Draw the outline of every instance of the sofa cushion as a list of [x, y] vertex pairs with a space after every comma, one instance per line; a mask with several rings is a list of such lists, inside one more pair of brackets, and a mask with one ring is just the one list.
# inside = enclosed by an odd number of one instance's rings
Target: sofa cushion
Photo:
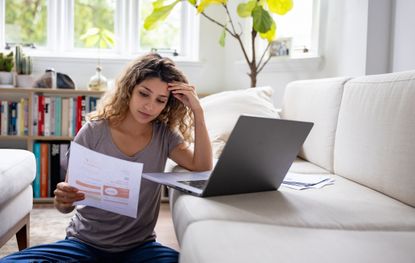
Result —
[[225, 91], [205, 97], [201, 99], [201, 104], [204, 110], [206, 124], [212, 144], [214, 158], [218, 158], [228, 138], [240, 115], [252, 115], [264, 117], [277, 118], [279, 117], [277, 109], [272, 105], [272, 99], [273, 89], [270, 87], [258, 87], [256, 88], [252, 88], [239, 90]]
[[31, 184], [35, 177], [36, 171], [36, 167], [34, 154], [26, 150], [12, 149], [0, 149], [0, 206], [4, 203], [15, 196], [24, 189]]
[[200, 198], [188, 195], [175, 190], [171, 191], [170, 198], [172, 215], [177, 236], [180, 243], [188, 226], [197, 221], [210, 220], [226, 220], [301, 227], [354, 230], [415, 231], [415, 209], [383, 194], [339, 176], [332, 175], [335, 179], [336, 184], [319, 189], [295, 190], [284, 187], [280, 187], [278, 191], [261, 192], [257, 193]]
[[299, 81], [290, 82], [285, 90], [281, 115], [281, 118], [288, 119], [313, 122], [314, 125], [300, 152], [299, 156], [324, 168], [332, 172], [333, 170], [333, 158], [334, 140], [337, 123], [337, 119], [344, 85], [348, 78], [336, 78], [315, 80]]
[[180, 256], [180, 262], [184, 263], [203, 262], [209, 263], [234, 262], [292, 263], [315, 262], [321, 263], [330, 262], [342, 263], [357, 262], [395, 262], [406, 263], [413, 262], [415, 258], [415, 251], [413, 247], [415, 240], [415, 232], [385, 231], [364, 231], [316, 229], [311, 229], [238, 222], [209, 220], [192, 224], [184, 236]]
[[352, 79], [346, 84], [339, 114], [334, 156], [334, 168], [335, 173], [381, 192], [415, 207], [415, 112], [415, 71], [369, 76]]

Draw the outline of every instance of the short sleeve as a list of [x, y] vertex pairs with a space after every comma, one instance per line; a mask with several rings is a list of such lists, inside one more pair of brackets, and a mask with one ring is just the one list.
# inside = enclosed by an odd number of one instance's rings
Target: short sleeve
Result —
[[168, 134], [168, 154], [170, 154], [173, 149], [178, 145], [184, 142], [183, 138], [176, 132], [174, 131], [170, 131], [169, 129]]
[[94, 124], [90, 122], [86, 122], [81, 128], [76, 135], [73, 141], [87, 148], [92, 149], [94, 144], [93, 128]]

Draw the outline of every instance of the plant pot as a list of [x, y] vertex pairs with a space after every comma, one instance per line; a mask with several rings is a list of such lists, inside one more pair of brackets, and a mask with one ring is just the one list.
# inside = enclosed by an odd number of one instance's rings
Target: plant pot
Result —
[[16, 82], [16, 86], [20, 88], [32, 88], [35, 82], [35, 77], [32, 75], [17, 75]]
[[0, 72], [0, 87], [14, 87], [14, 73], [12, 72], [2, 72], [4, 71]]

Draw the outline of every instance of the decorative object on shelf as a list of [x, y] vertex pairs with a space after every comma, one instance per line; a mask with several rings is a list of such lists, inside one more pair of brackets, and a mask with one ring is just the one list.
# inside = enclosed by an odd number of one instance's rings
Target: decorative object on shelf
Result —
[[73, 80], [66, 74], [58, 72], [56, 74], [57, 88], [60, 89], [75, 89], [75, 84]]
[[14, 65], [13, 58], [13, 51], [8, 54], [4, 53], [0, 53], [0, 87], [11, 88], [15, 86], [14, 75], [12, 71]]
[[35, 82], [34, 87], [37, 88], [66, 89], [75, 89], [75, 84], [71, 78], [67, 75], [59, 72], [57, 72], [53, 69], [46, 69], [44, 74]]
[[[257, 76], [262, 70], [271, 58], [268, 52], [272, 42], [275, 38], [276, 34], [276, 23], [271, 13], [283, 15], [290, 11], [293, 6], [293, 0], [266, 0], [260, 1], [254, 0], [250, 0], [244, 3], [240, 3], [237, 7], [236, 13], [242, 18], [252, 18], [251, 39], [251, 56], [248, 55], [248, 50], [245, 46], [243, 39], [243, 30], [235, 25], [235, 16], [231, 16], [228, 6], [228, 0], [188, 0], [185, 1], [197, 9], [197, 13], [203, 16], [223, 29], [219, 41], [221, 46], [225, 45], [226, 36], [229, 35], [236, 39], [242, 50], [245, 59], [250, 69], [249, 75], [251, 87], [255, 87], [257, 82]], [[153, 29], [160, 25], [168, 16], [177, 4], [184, 2], [177, 0], [172, 2], [168, 1], [153, 0], [153, 10], [151, 14], [145, 18], [144, 27], [147, 31]], [[220, 4], [225, 10], [225, 22], [220, 22], [205, 13], [205, 9], [209, 6], [214, 4]], [[262, 38], [267, 40], [268, 44], [258, 62], [256, 55], [257, 50], [255, 40], [258, 35]], [[264, 60], [266, 53], [269, 56]]]
[[19, 87], [26, 87], [24, 88], [32, 87], [35, 81], [35, 77], [32, 74], [33, 68], [32, 59], [31, 57], [26, 55], [23, 51], [22, 46], [18, 45], [15, 48], [15, 67], [17, 75], [16, 78], [16, 85]]
[[96, 74], [90, 78], [89, 85], [88, 83], [88, 88], [89, 90], [98, 91], [105, 91], [108, 87], [108, 82], [106, 77], [102, 75], [101, 71], [102, 71], [101, 67], [97, 65], [96, 70]]
[[283, 57], [289, 57], [291, 52], [291, 47], [292, 39], [290, 38], [279, 38], [278, 40], [272, 41], [269, 50], [269, 54], [270, 56]]

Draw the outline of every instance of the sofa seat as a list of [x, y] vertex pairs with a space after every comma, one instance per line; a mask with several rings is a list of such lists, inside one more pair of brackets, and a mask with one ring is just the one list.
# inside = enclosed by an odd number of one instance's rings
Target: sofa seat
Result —
[[415, 232], [387, 231], [361, 231], [330, 229], [320, 229], [282, 226], [241, 222], [213, 220], [208, 220], [190, 224], [182, 241], [180, 260], [182, 262], [217, 263], [226, 262], [269, 262], [288, 263], [317, 262], [321, 263], [330, 262], [342, 263], [359, 262], [391, 262], [410, 263], [414, 262], [413, 252], [415, 241]]
[[0, 149], [0, 237], [0, 247], [6, 243], [12, 236], [16, 234], [19, 250], [26, 248], [29, 244], [29, 232], [30, 214], [33, 204], [33, 193], [31, 184], [35, 177], [36, 173], [36, 166], [34, 154], [26, 150], [12, 149]]
[[188, 195], [176, 190], [171, 190], [170, 196], [171, 208], [176, 234], [180, 243], [189, 226], [199, 221], [210, 220], [225, 220], [277, 225], [281, 226], [302, 227], [317, 229], [359, 230], [370, 231], [382, 230], [387, 231], [415, 231], [415, 210], [411, 207], [376, 191], [336, 175], [332, 175], [336, 183], [319, 189], [295, 190], [281, 186], [278, 191], [261, 192], [257, 193], [201, 198]]

